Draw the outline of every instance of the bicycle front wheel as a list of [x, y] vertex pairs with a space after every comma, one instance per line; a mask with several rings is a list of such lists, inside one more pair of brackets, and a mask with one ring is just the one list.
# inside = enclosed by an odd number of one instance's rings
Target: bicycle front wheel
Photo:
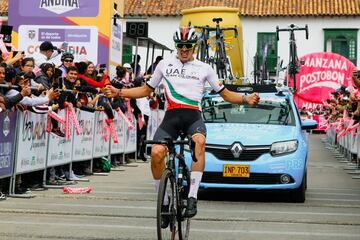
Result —
[[185, 167], [183, 175], [183, 183], [185, 183], [185, 185], [181, 186], [178, 187], [179, 191], [178, 198], [178, 213], [177, 217], [179, 228], [179, 240], [188, 240], [189, 238], [190, 224], [190, 218], [185, 218], [184, 215], [186, 208], [186, 202], [189, 191], [190, 185], [190, 172]]
[[158, 194], [157, 205], [157, 232], [158, 240], [173, 240], [177, 239], [178, 232], [179, 230], [177, 218], [177, 207], [175, 179], [170, 169], [165, 169], [163, 173], [160, 181], [160, 185]]

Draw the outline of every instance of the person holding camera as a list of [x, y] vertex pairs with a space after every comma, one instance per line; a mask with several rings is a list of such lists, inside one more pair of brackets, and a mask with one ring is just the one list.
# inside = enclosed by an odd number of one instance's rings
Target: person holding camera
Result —
[[6, 95], [9, 90], [10, 90], [11, 84], [10, 84], [5, 81], [6, 75], [6, 71], [7, 65], [4, 63], [0, 63], [0, 84], [9, 84], [9, 86], [8, 88], [2, 87], [4, 88], [0, 88], [0, 97], [3, 99], [2, 102], [5, 108], [6, 109], [10, 109], [20, 102], [24, 97], [24, 96], [28, 96], [31, 92], [30, 88], [29, 87], [25, 87], [21, 89], [21, 92], [13, 95], [11, 97], [7, 96]]
[[66, 47], [66, 43], [64, 42], [61, 47], [60, 50], [49, 41], [45, 41], [41, 43], [39, 48], [40, 50], [40, 52], [36, 52], [31, 56], [33, 57], [35, 61], [36, 67], [40, 67], [43, 63], [51, 63], [57, 65], [55, 64], [59, 62], [59, 60], [55, 58], [62, 53], [62, 52]]

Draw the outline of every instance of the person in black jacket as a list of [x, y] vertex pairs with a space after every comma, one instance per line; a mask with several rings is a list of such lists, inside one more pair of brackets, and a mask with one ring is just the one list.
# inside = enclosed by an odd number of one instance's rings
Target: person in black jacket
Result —
[[[20, 102], [23, 98], [25, 96], [26, 96], [30, 95], [31, 91], [29, 87], [28, 86], [21, 89], [20, 93], [16, 94], [16, 95], [11, 97], [7, 97], [5, 96], [9, 88], [1, 87], [0, 88], [0, 96], [2, 100], [2, 103], [6, 109], [10, 109]], [[4, 63], [0, 63], [0, 84], [7, 84], [5, 81], [6, 75], [6, 71], [7, 65]]]

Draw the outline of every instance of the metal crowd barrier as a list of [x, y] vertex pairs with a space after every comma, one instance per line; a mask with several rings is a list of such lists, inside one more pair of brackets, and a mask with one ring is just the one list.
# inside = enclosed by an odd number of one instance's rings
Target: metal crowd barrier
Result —
[[331, 126], [326, 133], [327, 137], [326, 138], [327, 146], [326, 148], [332, 151], [339, 162], [344, 164], [344, 170], [348, 171], [347, 173], [351, 174], [353, 179], [360, 179], [360, 133], [359, 129], [355, 130], [356, 132], [352, 131], [341, 137], [337, 140], [336, 126]]
[[[0, 179], [11, 177], [10, 178], [9, 196], [15, 196], [15, 186], [16, 176], [21, 174], [44, 170], [43, 184], [46, 185], [46, 170], [47, 168], [70, 164], [70, 172], [72, 169], [72, 163], [91, 160], [91, 173], [94, 158], [108, 157], [109, 161], [112, 154], [121, 154], [136, 153], [137, 149], [137, 140], [136, 127], [130, 130], [125, 126], [125, 122], [115, 111], [114, 116], [114, 124], [119, 143], [115, 144], [110, 136], [106, 142], [104, 138], [105, 130], [104, 126], [105, 113], [101, 112], [92, 113], [76, 109], [76, 113], [79, 123], [81, 131], [80, 135], [76, 134], [73, 128], [71, 130], [71, 138], [67, 139], [53, 134], [46, 133], [47, 121], [47, 114], [38, 114], [27, 111], [23, 112], [19, 111], [13, 112], [8, 111], [0, 113]], [[136, 119], [133, 117], [133, 124], [136, 125]], [[59, 116], [64, 115], [64, 112], [60, 111]]]

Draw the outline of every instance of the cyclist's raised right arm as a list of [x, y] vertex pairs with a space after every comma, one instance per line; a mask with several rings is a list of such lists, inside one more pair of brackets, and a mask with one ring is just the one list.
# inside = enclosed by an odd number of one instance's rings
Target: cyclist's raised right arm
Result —
[[128, 98], [141, 98], [147, 96], [149, 96], [152, 91], [156, 88], [163, 78], [162, 69], [164, 65], [163, 61], [160, 61], [154, 72], [154, 73], [149, 81], [144, 85], [139, 87], [127, 89], [118, 89], [112, 86], [107, 86], [105, 90], [105, 94], [107, 98], [115, 97], [119, 97], [117, 96]]

